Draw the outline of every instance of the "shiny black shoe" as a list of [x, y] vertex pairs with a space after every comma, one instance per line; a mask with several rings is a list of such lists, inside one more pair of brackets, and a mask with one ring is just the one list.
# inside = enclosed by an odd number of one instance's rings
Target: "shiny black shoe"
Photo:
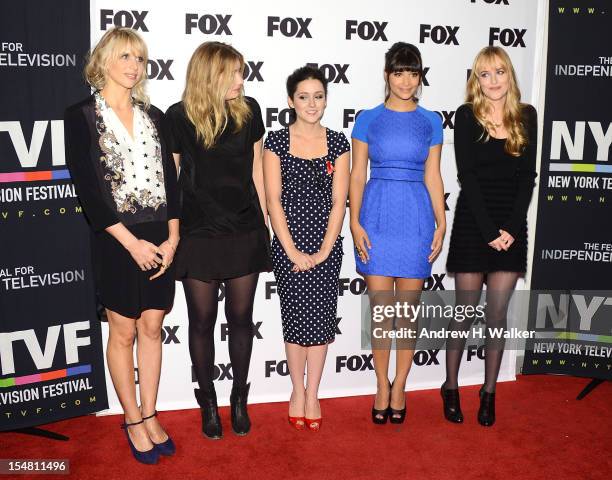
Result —
[[391, 388], [391, 384], [389, 381], [389, 399], [388, 406], [384, 409], [376, 409], [373, 405], [371, 414], [372, 416], [372, 422], [375, 424], [382, 425], [386, 424], [390, 413], [389, 402], [390, 404]]
[[[158, 444], [154, 442], [153, 443], [159, 454], [165, 456], [173, 456], [176, 452], [176, 447], [173, 441], [166, 432], [167, 438], [168, 436], [167, 440], [163, 442]], [[153, 414], [148, 416], [143, 417], [142, 420], [145, 421], [152, 418], [157, 417], [158, 413], [156, 409]]]
[[[404, 396], [405, 404], [404, 408], [399, 410], [394, 409], [389, 406], [389, 422], [392, 424], [401, 424], [404, 422], [406, 415], [406, 404], [405, 391]], [[393, 388], [393, 382], [390, 387]]]
[[216, 393], [213, 386], [211, 391], [205, 391], [201, 389], [194, 389], [195, 396], [200, 407], [202, 422], [202, 431], [205, 436], [210, 439], [218, 439], [222, 438], [222, 428], [218, 410]]
[[464, 419], [460, 406], [460, 401], [458, 389], [445, 389], [444, 385], [442, 385], [440, 391], [443, 401], [443, 405], [444, 417], [449, 421], [453, 423], [463, 423]]
[[251, 423], [248, 415], [247, 406], [247, 400], [250, 387], [250, 383], [243, 386], [233, 386], [230, 397], [231, 413], [231, 419], [232, 429], [236, 435], [243, 436], [248, 434], [251, 427]]
[[490, 393], [485, 391], [483, 386], [481, 388], [479, 393], [480, 397], [480, 405], [478, 413], [478, 422], [483, 426], [489, 427], [494, 425], [495, 421], [495, 393]]

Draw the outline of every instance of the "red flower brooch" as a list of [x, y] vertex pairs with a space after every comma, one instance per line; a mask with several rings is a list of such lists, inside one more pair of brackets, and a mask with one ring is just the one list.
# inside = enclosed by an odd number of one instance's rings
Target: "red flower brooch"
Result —
[[326, 163], [326, 172], [329, 176], [330, 175], [335, 171], [335, 168], [331, 162], [332, 161], [327, 160]]

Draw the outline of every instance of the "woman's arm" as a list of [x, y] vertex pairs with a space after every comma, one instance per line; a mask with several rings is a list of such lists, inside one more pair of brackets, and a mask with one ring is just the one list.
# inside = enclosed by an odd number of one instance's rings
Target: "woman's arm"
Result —
[[514, 240], [522, 229], [526, 219], [528, 209], [535, 184], [534, 180], [536, 176], [537, 136], [537, 114], [535, 110], [532, 106], [527, 106], [527, 134], [529, 143], [526, 148], [525, 154], [525, 158], [519, 161], [516, 173], [517, 181], [517, 191], [512, 212], [509, 218], [505, 221], [501, 227], [502, 230], [510, 234]]
[[263, 159], [263, 140], [261, 139], [254, 144], [253, 169], [252, 177], [257, 193], [266, 226], [268, 226], [268, 210], [266, 200], [266, 192], [264, 182]]
[[293, 270], [307, 270], [315, 266], [315, 262], [310, 256], [299, 251], [296, 247], [288, 227], [285, 213], [281, 203], [282, 183], [280, 160], [278, 156], [271, 151], [266, 149], [263, 155], [263, 170], [266, 196], [267, 211], [270, 217], [272, 227], [281, 245], [289, 258], [294, 264]]
[[428, 157], [425, 164], [424, 182], [429, 193], [431, 200], [436, 223], [436, 228], [431, 248], [431, 253], [428, 258], [430, 263], [434, 261], [441, 251], [443, 241], [446, 230], [446, 221], [444, 195], [444, 188], [440, 170], [440, 164], [442, 144], [430, 146]]
[[321, 246], [318, 252], [312, 256], [317, 264], [323, 263], [327, 259], [340, 232], [342, 227], [346, 209], [346, 202], [349, 185], [350, 175], [350, 153], [347, 151], [338, 157], [335, 162], [335, 170], [332, 183], [332, 205], [324, 238]]
[[372, 247], [366, 231], [361, 225], [359, 221], [360, 212], [367, 175], [368, 155], [368, 144], [353, 137], [352, 142], [352, 166], [350, 174], [349, 199], [350, 217], [350, 227], [354, 242], [362, 261], [366, 262], [369, 258], [368, 249]]
[[498, 227], [494, 224], [487, 211], [477, 176], [477, 168], [475, 159], [476, 153], [474, 136], [475, 120], [469, 106], [465, 105], [458, 109], [456, 117], [454, 137], [455, 154], [459, 181], [462, 189], [467, 199], [468, 206], [472, 213], [483, 240], [488, 243], [497, 239], [500, 235]]

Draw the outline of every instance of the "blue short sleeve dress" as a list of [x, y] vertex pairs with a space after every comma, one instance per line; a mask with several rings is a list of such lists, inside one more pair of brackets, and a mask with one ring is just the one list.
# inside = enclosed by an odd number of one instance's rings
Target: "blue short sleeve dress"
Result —
[[371, 241], [370, 260], [365, 264], [355, 252], [356, 270], [362, 275], [377, 275], [402, 278], [428, 278], [431, 274], [431, 265], [428, 261], [435, 228], [435, 221], [429, 193], [424, 183], [424, 170], [430, 147], [443, 142], [442, 121], [436, 113], [419, 106], [415, 110], [407, 112], [392, 111], [382, 104], [372, 109], [363, 111], [357, 118], [352, 133], [353, 138], [368, 144], [368, 153], [370, 161], [370, 177], [365, 187], [359, 218]]

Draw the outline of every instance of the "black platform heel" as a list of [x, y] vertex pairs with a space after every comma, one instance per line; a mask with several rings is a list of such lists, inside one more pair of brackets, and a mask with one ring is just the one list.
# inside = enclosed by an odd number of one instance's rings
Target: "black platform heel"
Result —
[[464, 419], [461, 409], [460, 404], [459, 392], [458, 389], [446, 389], [442, 384], [440, 391], [443, 401], [443, 408], [445, 419], [453, 423], [463, 423]]
[[[380, 425], [386, 424], [389, 417], [390, 411], [390, 407], [385, 408], [380, 410], [375, 408], [373, 405], [371, 414], [372, 418], [372, 423]], [[389, 387], [391, 390], [391, 383], [389, 383]], [[389, 402], [391, 393], [389, 392]]]
[[222, 428], [218, 410], [216, 392], [213, 386], [211, 391], [205, 391], [201, 389], [194, 389], [195, 396], [200, 407], [202, 423], [202, 432], [207, 438], [215, 440], [222, 438]]
[[479, 390], [480, 400], [480, 405], [478, 413], [478, 422], [483, 426], [489, 427], [494, 425], [495, 421], [495, 393], [490, 393], [485, 391], [484, 386]]
[[[404, 394], [405, 405], [403, 409], [398, 410], [394, 409], [389, 406], [389, 422], [393, 424], [401, 424], [404, 422], [406, 415], [406, 404], [405, 391]], [[393, 382], [390, 387], [393, 388]]]

